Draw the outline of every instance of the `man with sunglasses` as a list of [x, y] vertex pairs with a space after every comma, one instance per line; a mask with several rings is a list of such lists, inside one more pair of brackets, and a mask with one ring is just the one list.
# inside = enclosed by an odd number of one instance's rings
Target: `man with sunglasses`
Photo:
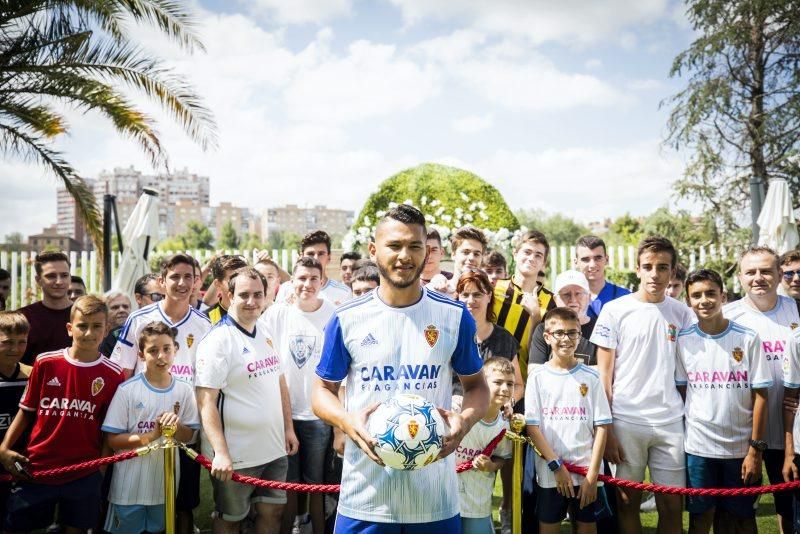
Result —
[[800, 249], [785, 252], [780, 258], [780, 266], [782, 273], [782, 286], [788, 296], [792, 297], [800, 307]]

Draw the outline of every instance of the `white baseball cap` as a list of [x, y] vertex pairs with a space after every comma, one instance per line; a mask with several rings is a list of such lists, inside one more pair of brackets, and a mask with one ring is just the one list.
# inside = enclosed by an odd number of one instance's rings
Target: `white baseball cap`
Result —
[[568, 270], [559, 274], [556, 278], [554, 286], [554, 291], [557, 295], [565, 286], [576, 285], [584, 289], [587, 293], [590, 291], [588, 282], [585, 276], [582, 272], [575, 270]]

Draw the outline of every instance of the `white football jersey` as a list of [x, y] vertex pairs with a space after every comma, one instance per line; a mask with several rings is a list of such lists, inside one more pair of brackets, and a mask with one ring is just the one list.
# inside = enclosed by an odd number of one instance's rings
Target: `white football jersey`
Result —
[[[320, 297], [329, 301], [337, 307], [352, 299], [352, 292], [350, 288], [342, 282], [335, 280], [329, 278], [325, 284], [320, 288]], [[294, 287], [291, 280], [281, 284], [275, 299], [275, 303], [283, 303], [281, 302], [291, 303], [294, 297]]]
[[[170, 386], [162, 389], [152, 386], [141, 372], [120, 385], [113, 398], [101, 429], [105, 432], [116, 434], [141, 434], [149, 432], [155, 428], [158, 417], [165, 412], [173, 412], [175, 402], [179, 403], [179, 419], [182, 424], [194, 429], [200, 429], [200, 422], [193, 388], [184, 381], [173, 379]], [[163, 505], [165, 501], [163, 480], [164, 466], [164, 455], [162, 451], [156, 451], [149, 454], [119, 463], [114, 467], [109, 494], [109, 502], [120, 505]]]
[[170, 372], [174, 377], [193, 385], [195, 370], [195, 356], [199, 342], [211, 328], [211, 323], [207, 317], [191, 306], [185, 317], [173, 324], [164, 313], [161, 306], [162, 302], [157, 302], [140, 309], [130, 314], [117, 341], [111, 359], [125, 369], [133, 370], [134, 374], [144, 371], [143, 361], [138, 357], [138, 339], [141, 332], [147, 324], [157, 320], [178, 329], [178, 335], [176, 339], [178, 347]]
[[779, 295], [777, 304], [772, 310], [762, 312], [752, 307], [746, 297], [723, 306], [723, 313], [726, 318], [757, 332], [762, 345], [762, 351], [771, 373], [773, 384], [768, 396], [768, 411], [766, 440], [769, 449], [784, 450], [783, 409], [782, 405], [783, 395], [783, 362], [788, 353], [788, 344], [793, 330], [800, 322], [797, 305], [793, 298]]
[[[412, 305], [400, 308], [390, 306], [381, 301], [377, 290], [339, 307], [325, 329], [325, 341], [317, 375], [328, 382], [345, 382], [345, 406], [351, 412], [356, 412], [401, 393], [411, 393], [421, 396], [436, 406], [447, 409], [451, 407], [453, 371], [463, 376], [481, 372], [482, 364], [475, 342], [475, 323], [464, 305], [423, 288], [420, 300]], [[381, 467], [368, 458], [351, 440], [346, 440], [339, 506], [341, 515], [358, 520], [388, 523], [416, 523], [442, 521], [460, 513], [454, 454], [416, 471], [400, 471]]]
[[[473, 518], [482, 518], [492, 515], [492, 495], [497, 473], [480, 471], [476, 469], [471, 469], [458, 474], [459, 493], [462, 517]], [[481, 453], [493, 439], [504, 429], [508, 429], [508, 423], [499, 413], [494, 422], [487, 423], [482, 420], [478, 421], [470, 430], [456, 450], [456, 464], [471, 460]], [[512, 457], [512, 445], [510, 440], [503, 438], [493, 451], [492, 456], [507, 459]]]
[[685, 406], [686, 429], [685, 446], [686, 452], [699, 456], [711, 458], [744, 458], [748, 453], [753, 421], [753, 389], [770, 388], [773, 383], [770, 371], [761, 351], [761, 342], [754, 331], [729, 320], [729, 326], [723, 333], [711, 336], [703, 332], [697, 324], [681, 331], [678, 337], [678, 361], [676, 367], [676, 383], [687, 387]]
[[[525, 424], [538, 426], [547, 442], [560, 459], [585, 468], [590, 466], [596, 426], [612, 424], [611, 412], [606, 395], [597, 371], [581, 363], [568, 371], [557, 369], [549, 362], [534, 368], [528, 378], [525, 394]], [[537, 455], [534, 459], [537, 482], [541, 488], [552, 488], [556, 486], [554, 475], [543, 458]], [[577, 474], [571, 474], [574, 485], [580, 485], [584, 477]]]
[[[198, 344], [196, 386], [220, 390], [217, 405], [234, 469], [238, 469], [265, 464], [286, 455], [284, 425], [280, 387], [281, 366], [273, 341], [266, 333], [262, 325], [257, 323], [253, 332], [247, 332], [229, 315], [225, 315]], [[213, 459], [213, 450], [208, 439], [204, 437], [201, 441], [202, 452], [208, 459]]]
[[316, 375], [315, 370], [319, 362], [323, 344], [323, 330], [335, 310], [335, 305], [321, 298], [322, 306], [314, 312], [305, 312], [292, 304], [278, 303], [270, 307], [259, 320], [274, 339], [279, 355], [291, 398], [292, 418], [300, 420], [318, 420], [311, 407], [311, 396]]
[[674, 382], [675, 364], [675, 349], [678, 332], [694, 323], [694, 315], [686, 305], [669, 297], [657, 304], [641, 302], [635, 294], [629, 294], [607, 303], [602, 308], [590, 341], [600, 347], [616, 350], [613, 377], [612, 411], [615, 419], [634, 424], [660, 426], [680, 420], [683, 416], [683, 403]]

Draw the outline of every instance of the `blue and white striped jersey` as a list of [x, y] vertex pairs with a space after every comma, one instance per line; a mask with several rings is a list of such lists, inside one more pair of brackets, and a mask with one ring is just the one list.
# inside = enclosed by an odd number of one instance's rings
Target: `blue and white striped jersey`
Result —
[[[345, 405], [349, 411], [356, 412], [401, 393], [412, 393], [423, 397], [438, 407], [449, 409], [451, 405], [453, 372], [462, 375], [471, 375], [480, 371], [483, 365], [475, 343], [475, 323], [463, 304], [423, 288], [420, 300], [411, 306], [399, 308], [386, 305], [375, 291], [348, 303], [338, 309], [325, 329], [325, 342], [317, 373], [322, 379], [333, 382], [345, 381]], [[447, 519], [459, 514], [459, 498], [454, 455], [433, 463], [417, 471], [399, 471], [381, 467], [370, 460], [350, 439], [346, 441], [339, 507], [340, 514], [353, 519], [387, 523], [422, 523]]]
[[132, 369], [135, 374], [143, 371], [144, 367], [143, 363], [138, 356], [138, 337], [145, 326], [154, 321], [160, 321], [178, 330], [178, 348], [170, 371], [173, 376], [190, 384], [194, 385], [195, 361], [195, 355], [199, 342], [211, 328], [211, 324], [208, 318], [196, 309], [190, 306], [186, 316], [176, 323], [172, 323], [161, 308], [161, 302], [156, 302], [132, 313], [127, 319], [110, 359], [125, 369]]

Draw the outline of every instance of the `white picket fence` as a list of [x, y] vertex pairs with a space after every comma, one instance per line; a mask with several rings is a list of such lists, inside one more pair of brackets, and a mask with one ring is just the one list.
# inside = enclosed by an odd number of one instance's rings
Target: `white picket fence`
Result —
[[[0, 266], [12, 274], [11, 294], [6, 309], [23, 306], [40, 298], [35, 280], [35, 271], [33, 265], [34, 252], [16, 252], [0, 251]], [[73, 274], [80, 276], [85, 280], [89, 293], [102, 293], [101, 273], [102, 266], [98, 264], [96, 253], [83, 251], [69, 253]], [[711, 245], [691, 252], [688, 258], [682, 256], [681, 260], [690, 272], [712, 259], [734, 259], [736, 252], [725, 247], [725, 245]], [[550, 261], [551, 288], [557, 274], [573, 267], [572, 260], [575, 255], [575, 246], [555, 246], [551, 248]], [[609, 264], [612, 268], [620, 270], [635, 270], [636, 250], [635, 246], [614, 246], [608, 248]], [[271, 257], [287, 272], [299, 256], [296, 250], [271, 250]], [[202, 264], [215, 252], [211, 250], [186, 250]], [[256, 251], [227, 250], [226, 254], [241, 255], [251, 260], [255, 259]], [[112, 278], [116, 272], [121, 256], [118, 252], [112, 258]], [[735, 277], [732, 281], [734, 288], [738, 291], [738, 281]], [[174, 253], [170, 251], [154, 253], [160, 256]]]
[[[11, 293], [6, 303], [6, 309], [15, 309], [40, 299], [41, 294], [35, 280], [36, 273], [33, 263], [36, 253], [25, 251], [12, 252], [6, 251], [0, 251], [0, 267], [11, 273]], [[99, 294], [103, 292], [102, 283], [102, 266], [99, 262], [95, 251], [73, 251], [68, 254], [71, 266], [71, 274], [82, 277], [89, 293]], [[298, 257], [297, 250], [275, 249], [270, 252], [270, 257], [285, 270], [289, 270]], [[183, 251], [193, 256], [203, 265], [215, 251], [211, 250], [189, 250]], [[250, 261], [255, 261], [257, 251], [225, 250], [226, 254], [242, 255]], [[112, 274], [112, 280], [116, 273], [121, 257], [121, 253], [113, 253], [111, 262]], [[167, 256], [175, 251], [151, 253], [151, 257], [156, 256]]]

